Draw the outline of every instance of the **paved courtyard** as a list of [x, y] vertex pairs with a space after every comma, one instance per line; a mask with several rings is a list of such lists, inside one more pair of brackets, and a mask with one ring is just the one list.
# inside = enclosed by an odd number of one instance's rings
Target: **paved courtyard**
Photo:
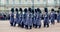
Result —
[[[30, 30], [28, 29], [29, 30], [22, 28], [16, 26], [16, 27], [11, 27], [8, 20], [5, 21], [2, 21], [0, 20], [0, 32], [60, 32], [60, 23], [55, 22], [55, 25], [52, 25], [50, 24], [50, 27], [48, 28], [44, 28], [43, 25], [42, 26], [41, 28], [37, 28], [36, 30], [35, 28], [30, 29]], [[43, 24], [43, 23], [42, 24]]]

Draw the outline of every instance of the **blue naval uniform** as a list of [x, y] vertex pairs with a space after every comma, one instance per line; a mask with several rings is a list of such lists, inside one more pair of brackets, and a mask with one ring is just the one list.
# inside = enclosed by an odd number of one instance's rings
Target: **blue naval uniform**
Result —
[[51, 23], [54, 24], [55, 23], [54, 19], [55, 21], [55, 13], [53, 12], [52, 11], [50, 15], [51, 19]]
[[25, 21], [24, 17], [24, 13], [23, 12], [21, 16], [22, 18], [21, 24], [20, 22], [22, 29], [24, 26], [24, 21], [25, 23], [24, 19]]
[[49, 18], [47, 12], [44, 16], [44, 27], [46, 27], [46, 24], [48, 28], [49, 26]]
[[32, 26], [33, 22], [32, 24], [32, 13], [28, 13], [27, 16], [26, 23], [28, 26]]
[[28, 19], [29, 17], [28, 22], [28, 26], [32, 26], [32, 13], [30, 13]]
[[22, 18], [22, 13], [20, 13], [19, 16], [18, 24], [21, 25], [23, 24], [21, 24]]
[[23, 21], [24, 25], [26, 24], [27, 14], [28, 13], [24, 13], [24, 23]]
[[16, 18], [16, 23], [18, 23], [19, 17], [19, 15], [17, 11]]
[[28, 22], [28, 15], [30, 14], [26, 13], [25, 20], [26, 20], [24, 24], [27, 25], [29, 24], [27, 24]]
[[14, 20], [14, 13], [12, 11], [10, 18], [10, 22], [11, 26], [13, 26]]
[[[32, 18], [33, 17], [32, 13], [29, 12], [29, 14], [27, 11], [26, 16], [25, 21], [26, 19], [25, 24], [25, 28], [28, 29], [28, 28], [31, 29], [32, 29], [32, 23], [33, 25]], [[29, 27], [30, 27], [31, 28], [29, 28]]]
[[37, 17], [37, 13], [34, 13], [33, 16], [33, 25], [36, 26]]
[[60, 13], [58, 13], [57, 16], [57, 21], [59, 24], [60, 20]]
[[36, 20], [37, 18], [36, 24], [37, 26], [41, 26], [41, 15], [42, 14], [38, 13], [37, 14]]
[[16, 16], [14, 23], [14, 26], [16, 26], [16, 24], [17, 24], [19, 20], [19, 15], [17, 11]]
[[21, 25], [23, 29], [25, 24], [26, 26], [26, 20], [27, 14], [25, 12], [20, 15], [21, 19], [20, 18], [21, 21], [20, 23]]
[[25, 26], [26, 24], [27, 13], [23, 13], [22, 16], [22, 22], [21, 22], [24, 28], [24, 24]]

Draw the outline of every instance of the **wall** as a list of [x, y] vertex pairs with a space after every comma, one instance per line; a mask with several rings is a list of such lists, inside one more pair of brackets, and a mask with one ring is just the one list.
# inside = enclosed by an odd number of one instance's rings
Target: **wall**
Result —
[[[32, 0], [0, 0], [1, 1], [0, 4], [0, 11], [3, 10], [1, 11], [6, 11], [7, 9], [7, 11], [11, 9], [12, 7], [17, 8], [23, 7], [21, 8], [25, 9], [24, 8], [32, 7], [32, 3], [33, 5]], [[44, 0], [46, 1], [42, 0], [34, 0], [34, 7], [37, 8], [38, 7], [43, 11], [45, 6], [47, 5], [48, 9], [50, 10], [52, 8], [56, 9], [57, 11], [57, 9], [59, 6], [59, 0], [56, 0], [57, 2], [58, 3], [54, 2], [54, 0]], [[55, 4], [57, 7], [57, 8], [55, 8]]]

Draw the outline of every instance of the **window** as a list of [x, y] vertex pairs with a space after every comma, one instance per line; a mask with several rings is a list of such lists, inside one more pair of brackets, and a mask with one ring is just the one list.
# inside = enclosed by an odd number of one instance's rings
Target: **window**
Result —
[[39, 2], [41, 0], [36, 0]]
[[19, 4], [19, 0], [14, 0], [15, 2], [15, 4]]
[[27, 2], [27, 0], [24, 1]]
[[56, 1], [55, 3], [54, 0], [48, 0], [48, 5], [55, 5]]
[[1, 4], [1, 0], [0, 1], [0, 6]]
[[14, 4], [16, 2], [13, 0], [9, 0], [9, 4]]
[[58, 5], [60, 6], [60, 0], [57, 0]]
[[1, 5], [4, 5], [4, 0], [1, 0]]
[[13, 0], [13, 4], [15, 4], [15, 0]]
[[42, 3], [40, 1], [40, 0], [37, 0], [38, 4]]
[[46, 0], [43, 0], [44, 7], [46, 4]]
[[8, 5], [9, 4], [9, 0], [6, 0], [6, 4]]
[[21, 4], [21, 0], [19, 0], [19, 4]]

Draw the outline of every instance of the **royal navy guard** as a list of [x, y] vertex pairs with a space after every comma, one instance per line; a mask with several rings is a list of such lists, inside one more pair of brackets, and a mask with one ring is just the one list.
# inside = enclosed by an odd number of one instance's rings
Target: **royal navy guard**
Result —
[[41, 11], [38, 7], [36, 11], [37, 11], [37, 19], [36, 24], [36, 28], [39, 27], [40, 29], [41, 25]]
[[55, 14], [54, 9], [51, 9], [50, 18], [51, 16], [51, 23], [54, 24], [55, 24], [55, 20], [54, 22], [55, 18]]
[[17, 24], [19, 19], [18, 8], [15, 9], [16, 13], [16, 18], [15, 16], [14, 26], [16, 26], [16, 24]]
[[54, 11], [55, 17], [55, 21], [57, 18], [57, 11]]
[[19, 8], [19, 13], [20, 11], [19, 16], [18, 27], [21, 27], [22, 15], [22, 10], [23, 12], [22, 8]]
[[32, 28], [33, 23], [32, 20], [33, 16], [32, 13], [32, 9], [31, 8], [27, 9], [29, 10], [29, 20], [28, 25], [30, 28], [31, 30]]
[[28, 8], [27, 20], [26, 19], [27, 23], [26, 21], [27, 25], [27, 29], [32, 29], [32, 23], [33, 25], [32, 20], [32, 12], [31, 8]]
[[48, 14], [48, 10], [49, 9], [45, 8], [44, 20], [44, 27], [47, 27], [45, 26], [49, 27], [49, 19]]
[[29, 13], [28, 15], [28, 9], [26, 7], [24, 10], [26, 15], [25, 16], [25, 23], [24, 24], [26, 29], [28, 29], [28, 17]]
[[58, 8], [57, 15], [57, 22], [60, 23], [60, 8]]
[[33, 27], [35, 26], [34, 21], [35, 21], [34, 17], [35, 19], [34, 14], [34, 10], [32, 8], [32, 17]]
[[33, 19], [33, 27], [37, 28], [36, 27], [37, 16], [37, 9], [34, 10]]
[[24, 27], [27, 23], [26, 24], [27, 12], [27, 8], [25, 8], [23, 13], [22, 16], [22, 28], [24, 28]]
[[14, 20], [14, 8], [11, 9], [10, 20], [10, 25], [13, 26]]

